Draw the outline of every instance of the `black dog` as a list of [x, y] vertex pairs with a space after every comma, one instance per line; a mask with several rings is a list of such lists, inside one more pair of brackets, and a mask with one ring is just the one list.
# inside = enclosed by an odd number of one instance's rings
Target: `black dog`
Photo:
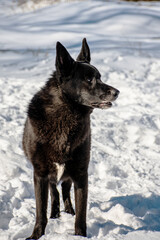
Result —
[[[82, 48], [80, 54], [75, 62], [61, 43], [57, 42], [56, 70], [44, 87], [32, 99], [28, 109], [28, 116], [25, 124], [23, 140], [23, 147], [26, 155], [33, 165], [34, 171], [34, 182], [36, 202], [36, 223], [32, 235], [28, 239], [39, 239], [45, 233], [45, 229], [47, 222], [47, 213], [48, 190], [50, 187], [51, 199], [51, 218], [59, 217], [60, 213], [59, 204], [59, 194], [56, 187], [57, 183], [62, 179], [62, 194], [66, 213], [76, 214], [75, 225], [75, 234], [78, 235], [86, 236], [86, 213], [88, 186], [88, 167], [90, 156], [90, 141], [91, 137], [90, 126], [90, 115], [94, 108], [106, 109], [111, 107], [113, 101], [118, 97], [119, 91], [111, 86], [104, 84], [101, 80], [101, 76], [99, 72], [94, 66], [90, 65], [90, 51], [86, 39], [83, 39]], [[70, 198], [70, 191], [72, 182], [74, 183], [75, 199], [75, 213], [72, 206]]]

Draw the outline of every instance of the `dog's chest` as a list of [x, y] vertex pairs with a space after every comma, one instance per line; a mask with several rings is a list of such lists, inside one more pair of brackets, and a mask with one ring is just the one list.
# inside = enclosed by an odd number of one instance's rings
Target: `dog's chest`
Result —
[[57, 180], [56, 178], [57, 182], [58, 183], [61, 179], [61, 178], [63, 175], [65, 167], [65, 164], [61, 164], [55, 163], [56, 167], [56, 172], [57, 170], [56, 175]]
[[82, 114], [78, 114], [74, 112], [69, 111], [69, 110], [64, 108], [59, 111], [55, 114], [54, 119], [53, 116], [50, 122], [50, 131], [47, 132], [51, 134], [50, 136], [50, 140], [53, 144], [54, 145], [58, 145], [60, 150], [61, 148], [64, 152], [64, 149], [69, 150], [68, 148], [72, 145], [77, 145], [84, 140], [89, 133], [90, 129], [90, 115], [84, 116]]
[[[37, 135], [42, 144], [47, 161], [48, 167], [50, 172], [54, 171], [54, 163], [63, 164], [67, 161], [72, 160], [74, 150], [82, 144], [90, 134], [90, 118], [88, 114], [84, 116], [70, 111], [64, 107], [60, 109], [52, 114], [48, 114], [46, 122], [42, 122], [41, 126], [37, 125], [39, 131]], [[58, 166], [57, 164], [56, 168], [58, 169], [57, 172], [58, 180], [63, 175], [64, 167], [63, 165]]]

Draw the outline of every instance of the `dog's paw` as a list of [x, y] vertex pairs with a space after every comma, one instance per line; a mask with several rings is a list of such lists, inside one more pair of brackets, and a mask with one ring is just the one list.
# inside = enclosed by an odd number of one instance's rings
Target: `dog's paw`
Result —
[[27, 238], [26, 239], [26, 240], [30, 239], [37, 240], [42, 236], [45, 234], [45, 226], [37, 225], [36, 225], [31, 236]]
[[86, 231], [87, 230], [78, 228], [76, 229], [75, 230], [75, 235], [79, 235], [85, 237], [87, 236]]
[[37, 238], [33, 238], [32, 236], [29, 237], [24, 240], [35, 239]]
[[25, 239], [26, 240], [32, 239], [33, 240], [37, 240], [42, 236], [45, 234], [32, 234], [31, 236]]
[[25, 239], [26, 240], [33, 239], [31, 240], [36, 240], [40, 239], [35, 236], [32, 236], [31, 234], [31, 236]]
[[52, 219], [59, 218], [60, 216], [60, 212], [54, 212], [56, 213], [52, 213], [50, 217]]
[[73, 215], [75, 215], [75, 212], [73, 208], [71, 207], [66, 207], [65, 210], [66, 213]]

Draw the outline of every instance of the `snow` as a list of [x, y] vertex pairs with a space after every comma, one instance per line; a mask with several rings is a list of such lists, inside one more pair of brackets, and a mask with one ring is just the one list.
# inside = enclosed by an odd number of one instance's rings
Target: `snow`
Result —
[[[119, 89], [121, 94], [110, 110], [95, 110], [92, 116], [92, 143], [91, 160], [89, 170], [89, 182], [88, 215], [87, 221], [88, 227], [88, 238], [92, 240], [156, 240], [160, 239], [160, 116], [159, 112], [160, 106], [160, 97], [159, 93], [160, 85], [160, 37], [159, 33], [160, 19], [160, 3], [156, 2], [146, 3], [140, 3], [113, 1], [73, 1], [65, 3], [61, 2], [51, 5], [43, 3], [33, 7], [33, 2], [29, 1], [29, 8], [16, 5], [15, 1], [1, 1], [0, 16], [0, 130], [0, 221], [0, 240], [11, 240], [23, 239], [31, 234], [34, 225], [35, 215], [35, 205], [32, 168], [23, 155], [21, 142], [27, 106], [34, 93], [43, 85], [55, 67], [55, 45], [58, 40], [65, 45], [75, 59], [79, 51], [82, 38], [86, 37], [91, 49], [92, 64], [96, 66], [101, 72], [103, 81]], [[81, 236], [74, 236], [74, 217], [64, 213], [62, 200], [61, 203], [61, 218], [54, 220], [49, 219], [45, 235], [40, 239], [70, 240], [68, 239], [82, 240]], [[48, 209], [49, 215], [50, 205]]]

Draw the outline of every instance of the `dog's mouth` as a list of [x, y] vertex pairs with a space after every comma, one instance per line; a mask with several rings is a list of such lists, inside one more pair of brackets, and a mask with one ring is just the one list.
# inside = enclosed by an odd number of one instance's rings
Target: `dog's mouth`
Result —
[[112, 103], [111, 102], [101, 101], [103, 102], [98, 103], [100, 102], [96, 102], [91, 104], [93, 108], [97, 108], [106, 109], [112, 107]]

